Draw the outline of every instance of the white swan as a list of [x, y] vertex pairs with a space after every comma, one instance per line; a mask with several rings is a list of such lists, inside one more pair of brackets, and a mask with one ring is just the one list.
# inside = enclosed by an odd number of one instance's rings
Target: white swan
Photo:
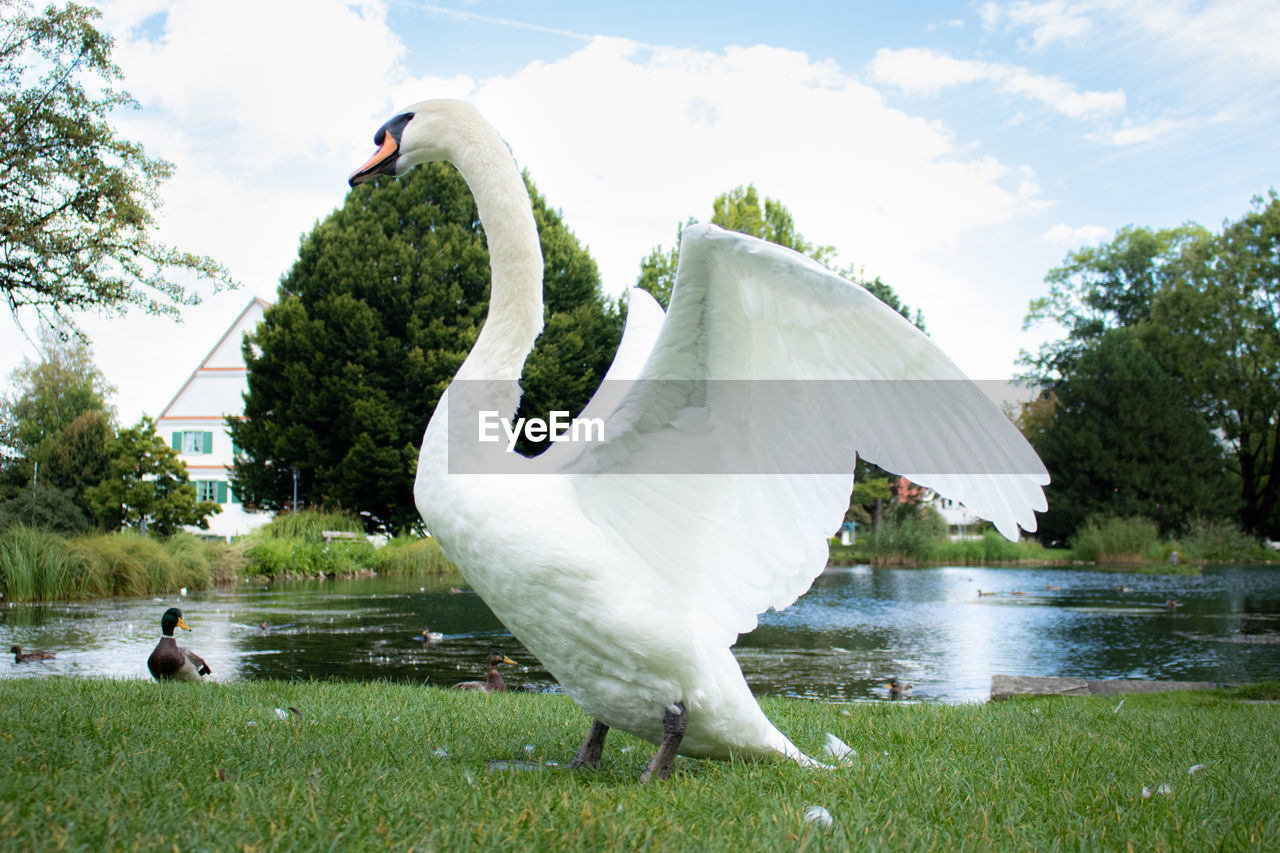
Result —
[[575, 763], [597, 765], [607, 727], [616, 727], [662, 746], [646, 774], [667, 775], [674, 753], [712, 757], [781, 755], [805, 764], [815, 764], [764, 717], [729, 647], [769, 608], [786, 608], [826, 565], [828, 535], [838, 528], [850, 496], [855, 453], [966, 504], [1012, 538], [1019, 526], [1032, 531], [1048, 477], [1034, 452], [1008, 420], [925, 335], [865, 290], [790, 250], [707, 225], [685, 228], [673, 297], [666, 317], [646, 293], [633, 290], [624, 340], [607, 381], [595, 396], [587, 410], [605, 417], [605, 441], [558, 444], [530, 460], [505, 452], [505, 443], [479, 443], [476, 417], [487, 409], [508, 420], [517, 410], [521, 369], [542, 327], [542, 257], [526, 186], [499, 135], [471, 106], [455, 100], [422, 101], [386, 123], [376, 134], [377, 154], [349, 178], [353, 186], [380, 174], [400, 175], [424, 160], [449, 160], [457, 167], [473, 192], [491, 252], [491, 294], [486, 325], [425, 430], [414, 495], [427, 527], [485, 602], [596, 722]]

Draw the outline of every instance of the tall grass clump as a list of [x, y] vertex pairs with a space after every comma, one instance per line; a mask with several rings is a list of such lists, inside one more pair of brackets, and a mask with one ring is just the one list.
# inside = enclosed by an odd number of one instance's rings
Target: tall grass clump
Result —
[[308, 541], [303, 539], [269, 537], [253, 542], [246, 548], [243, 575], [273, 579], [351, 575], [374, 568], [377, 562], [373, 546], [365, 540], [346, 541], [341, 540], [330, 543]]
[[207, 552], [192, 545], [188, 537], [180, 538], [172, 550], [164, 541], [127, 532], [121, 533], [94, 534], [77, 537], [71, 542], [71, 548], [98, 575], [109, 578], [113, 595], [134, 596], [174, 591], [181, 588], [204, 589], [212, 585]]
[[203, 542], [190, 534], [180, 534], [167, 541], [142, 537], [132, 532], [84, 534], [69, 539], [51, 531], [17, 525], [0, 533], [0, 592], [11, 601], [39, 601], [79, 599], [117, 595], [134, 596], [176, 591], [181, 588], [206, 589], [214, 582], [213, 566], [221, 558], [219, 549], [227, 549], [223, 544]]
[[456, 567], [444, 557], [439, 545], [433, 538], [398, 537], [390, 540], [387, 544], [377, 551], [376, 557], [378, 573], [392, 575], [448, 574], [457, 572]]
[[1152, 559], [1149, 555], [1160, 549], [1158, 527], [1154, 521], [1140, 516], [1118, 517], [1094, 515], [1088, 518], [1070, 539], [1074, 559], [1099, 563], [1125, 564], [1146, 562]]
[[109, 594], [109, 584], [90, 570], [62, 536], [50, 531], [18, 524], [0, 533], [0, 592], [8, 601], [34, 601], [89, 597], [95, 595]]
[[323, 543], [323, 531], [338, 531], [364, 534], [364, 525], [360, 518], [353, 514], [341, 511], [313, 510], [308, 509], [295, 512], [285, 512], [277, 515], [268, 523], [254, 532], [254, 538], [268, 538], [301, 540], [306, 542]]
[[1007, 539], [995, 529], [990, 528], [983, 531], [980, 538], [963, 540], [956, 542], [944, 541], [936, 544], [928, 555], [929, 562], [976, 566], [1044, 559], [1044, 548], [1037, 540], [1025, 538], [1015, 542]]

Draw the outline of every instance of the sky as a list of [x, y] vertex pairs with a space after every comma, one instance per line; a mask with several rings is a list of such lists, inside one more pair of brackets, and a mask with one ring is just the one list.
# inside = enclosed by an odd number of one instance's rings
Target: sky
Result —
[[[923, 314], [931, 336], [973, 379], [1001, 380], [1017, 372], [1017, 355], [1059, 335], [1052, 326], [1021, 329], [1029, 302], [1047, 291], [1043, 276], [1073, 249], [1105, 241], [1127, 224], [1167, 228], [1190, 220], [1215, 228], [1248, 212], [1251, 198], [1280, 183], [1280, 5], [1271, 0], [1114, 0], [929, 3], [580, 2], [341, 0], [103, 0], [101, 26], [116, 38], [114, 57], [141, 109], [116, 114], [118, 131], [176, 167], [162, 191], [158, 239], [223, 262], [241, 287], [217, 293], [202, 284], [203, 304], [183, 310], [182, 323], [133, 312], [123, 316], [80, 315], [123, 424], [157, 416], [253, 296], [273, 300], [305, 234], [344, 201], [347, 176], [372, 154], [374, 130], [404, 106], [432, 97], [464, 97], [481, 109], [599, 265], [606, 291], [617, 294], [636, 282], [640, 261], [656, 246], [671, 247], [680, 221], [709, 218], [714, 197], [747, 182], [786, 205], [809, 242], [836, 246], [839, 264], [883, 280]], [[0, 317], [0, 377], [37, 355], [35, 319]]]

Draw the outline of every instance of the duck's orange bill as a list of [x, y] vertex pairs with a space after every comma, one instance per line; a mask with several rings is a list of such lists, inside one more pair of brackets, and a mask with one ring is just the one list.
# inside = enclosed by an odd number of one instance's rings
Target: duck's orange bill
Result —
[[515, 661], [504, 655], [503, 658], [503, 663], [509, 664], [516, 665]]
[[177, 622], [177, 627], [181, 628], [181, 629], [189, 631], [191, 630], [187, 625], [184, 620], [180, 617]]

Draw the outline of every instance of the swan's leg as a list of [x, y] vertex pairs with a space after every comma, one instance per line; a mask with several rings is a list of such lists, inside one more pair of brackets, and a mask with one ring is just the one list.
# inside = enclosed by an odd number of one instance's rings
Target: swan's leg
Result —
[[609, 727], [598, 720], [594, 720], [591, 729], [586, 739], [578, 750], [571, 765], [572, 768], [589, 767], [599, 770], [604, 741]]
[[662, 742], [645, 772], [641, 776], [641, 784], [653, 778], [666, 779], [669, 775], [679, 746], [685, 732], [687, 721], [687, 712], [683, 702], [677, 702], [667, 707], [663, 721], [663, 737]]

